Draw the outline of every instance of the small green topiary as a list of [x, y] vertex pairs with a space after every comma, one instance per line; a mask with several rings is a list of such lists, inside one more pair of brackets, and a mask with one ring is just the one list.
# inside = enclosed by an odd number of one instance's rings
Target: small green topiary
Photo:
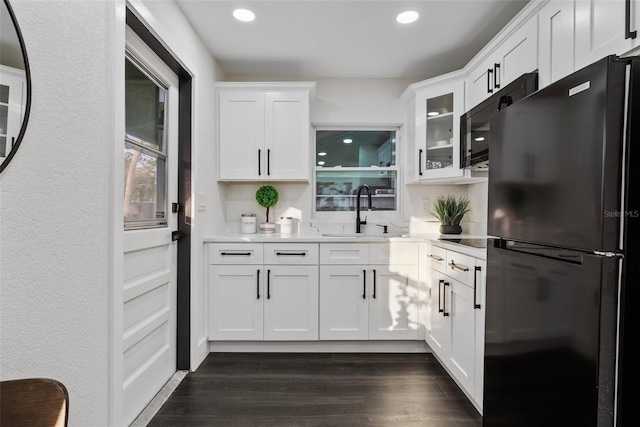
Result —
[[436, 201], [432, 210], [429, 212], [440, 220], [441, 224], [445, 226], [459, 226], [462, 219], [466, 213], [470, 212], [470, 202], [467, 198], [463, 197], [458, 198], [451, 195], [439, 196]]
[[279, 200], [279, 195], [277, 191], [273, 186], [269, 185], [264, 185], [259, 188], [256, 193], [256, 200], [258, 204], [266, 209], [266, 222], [269, 222], [269, 208], [274, 206]]

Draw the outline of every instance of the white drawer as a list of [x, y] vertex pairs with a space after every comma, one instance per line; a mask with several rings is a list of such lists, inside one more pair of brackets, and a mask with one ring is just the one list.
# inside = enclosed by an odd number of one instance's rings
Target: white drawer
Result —
[[476, 259], [470, 256], [447, 250], [447, 257], [446, 274], [466, 285], [473, 286], [475, 270], [475, 265]]
[[264, 244], [264, 264], [287, 265], [317, 265], [319, 260], [318, 251], [318, 244]]
[[245, 243], [226, 243], [216, 244], [209, 244], [209, 264], [225, 264], [229, 265], [236, 264], [263, 264], [263, 244]]
[[379, 265], [417, 265], [419, 262], [419, 245], [415, 243], [392, 242], [390, 243], [372, 243], [370, 246], [370, 264]]
[[369, 244], [355, 243], [336, 243], [332, 244], [320, 244], [320, 264], [332, 264], [336, 265], [345, 264], [356, 264], [365, 265], [369, 264]]
[[447, 256], [447, 251], [441, 247], [431, 246], [428, 251], [427, 255], [431, 263], [431, 268], [432, 268], [442, 273], [447, 274], [446, 266]]

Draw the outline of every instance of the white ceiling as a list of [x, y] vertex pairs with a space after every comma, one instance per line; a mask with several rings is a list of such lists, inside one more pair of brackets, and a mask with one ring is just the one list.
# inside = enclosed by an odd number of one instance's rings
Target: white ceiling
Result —
[[[424, 0], [420, 1], [358, 0], [176, 0], [180, 7], [226, 73], [231, 76], [264, 76], [290, 78], [399, 78], [420, 80], [462, 68], [529, 0]], [[420, 12], [420, 18], [414, 23], [403, 26], [394, 19], [398, 13], [410, 9]], [[239, 22], [232, 17], [232, 11], [237, 8], [247, 8], [256, 13], [256, 20], [250, 23]]]

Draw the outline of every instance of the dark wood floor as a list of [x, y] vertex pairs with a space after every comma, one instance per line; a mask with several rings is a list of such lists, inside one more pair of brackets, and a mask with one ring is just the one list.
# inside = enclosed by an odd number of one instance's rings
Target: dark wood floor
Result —
[[457, 386], [430, 354], [281, 354], [211, 353], [197, 371], [188, 375], [148, 426], [398, 426], [463, 427], [470, 426], [481, 426], [481, 417]]

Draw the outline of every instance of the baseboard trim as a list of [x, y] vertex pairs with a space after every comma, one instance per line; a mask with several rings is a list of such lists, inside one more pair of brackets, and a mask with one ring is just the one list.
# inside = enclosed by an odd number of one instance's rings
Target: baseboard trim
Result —
[[148, 425], [153, 418], [186, 376], [188, 372], [187, 370], [182, 370], [176, 372], [156, 395], [130, 425], [129, 427], [143, 427]]
[[431, 349], [427, 345], [425, 341], [410, 340], [406, 341], [325, 341], [301, 342], [245, 341], [209, 341], [209, 352], [275, 352], [320, 353], [324, 352], [347, 353], [430, 353]]

